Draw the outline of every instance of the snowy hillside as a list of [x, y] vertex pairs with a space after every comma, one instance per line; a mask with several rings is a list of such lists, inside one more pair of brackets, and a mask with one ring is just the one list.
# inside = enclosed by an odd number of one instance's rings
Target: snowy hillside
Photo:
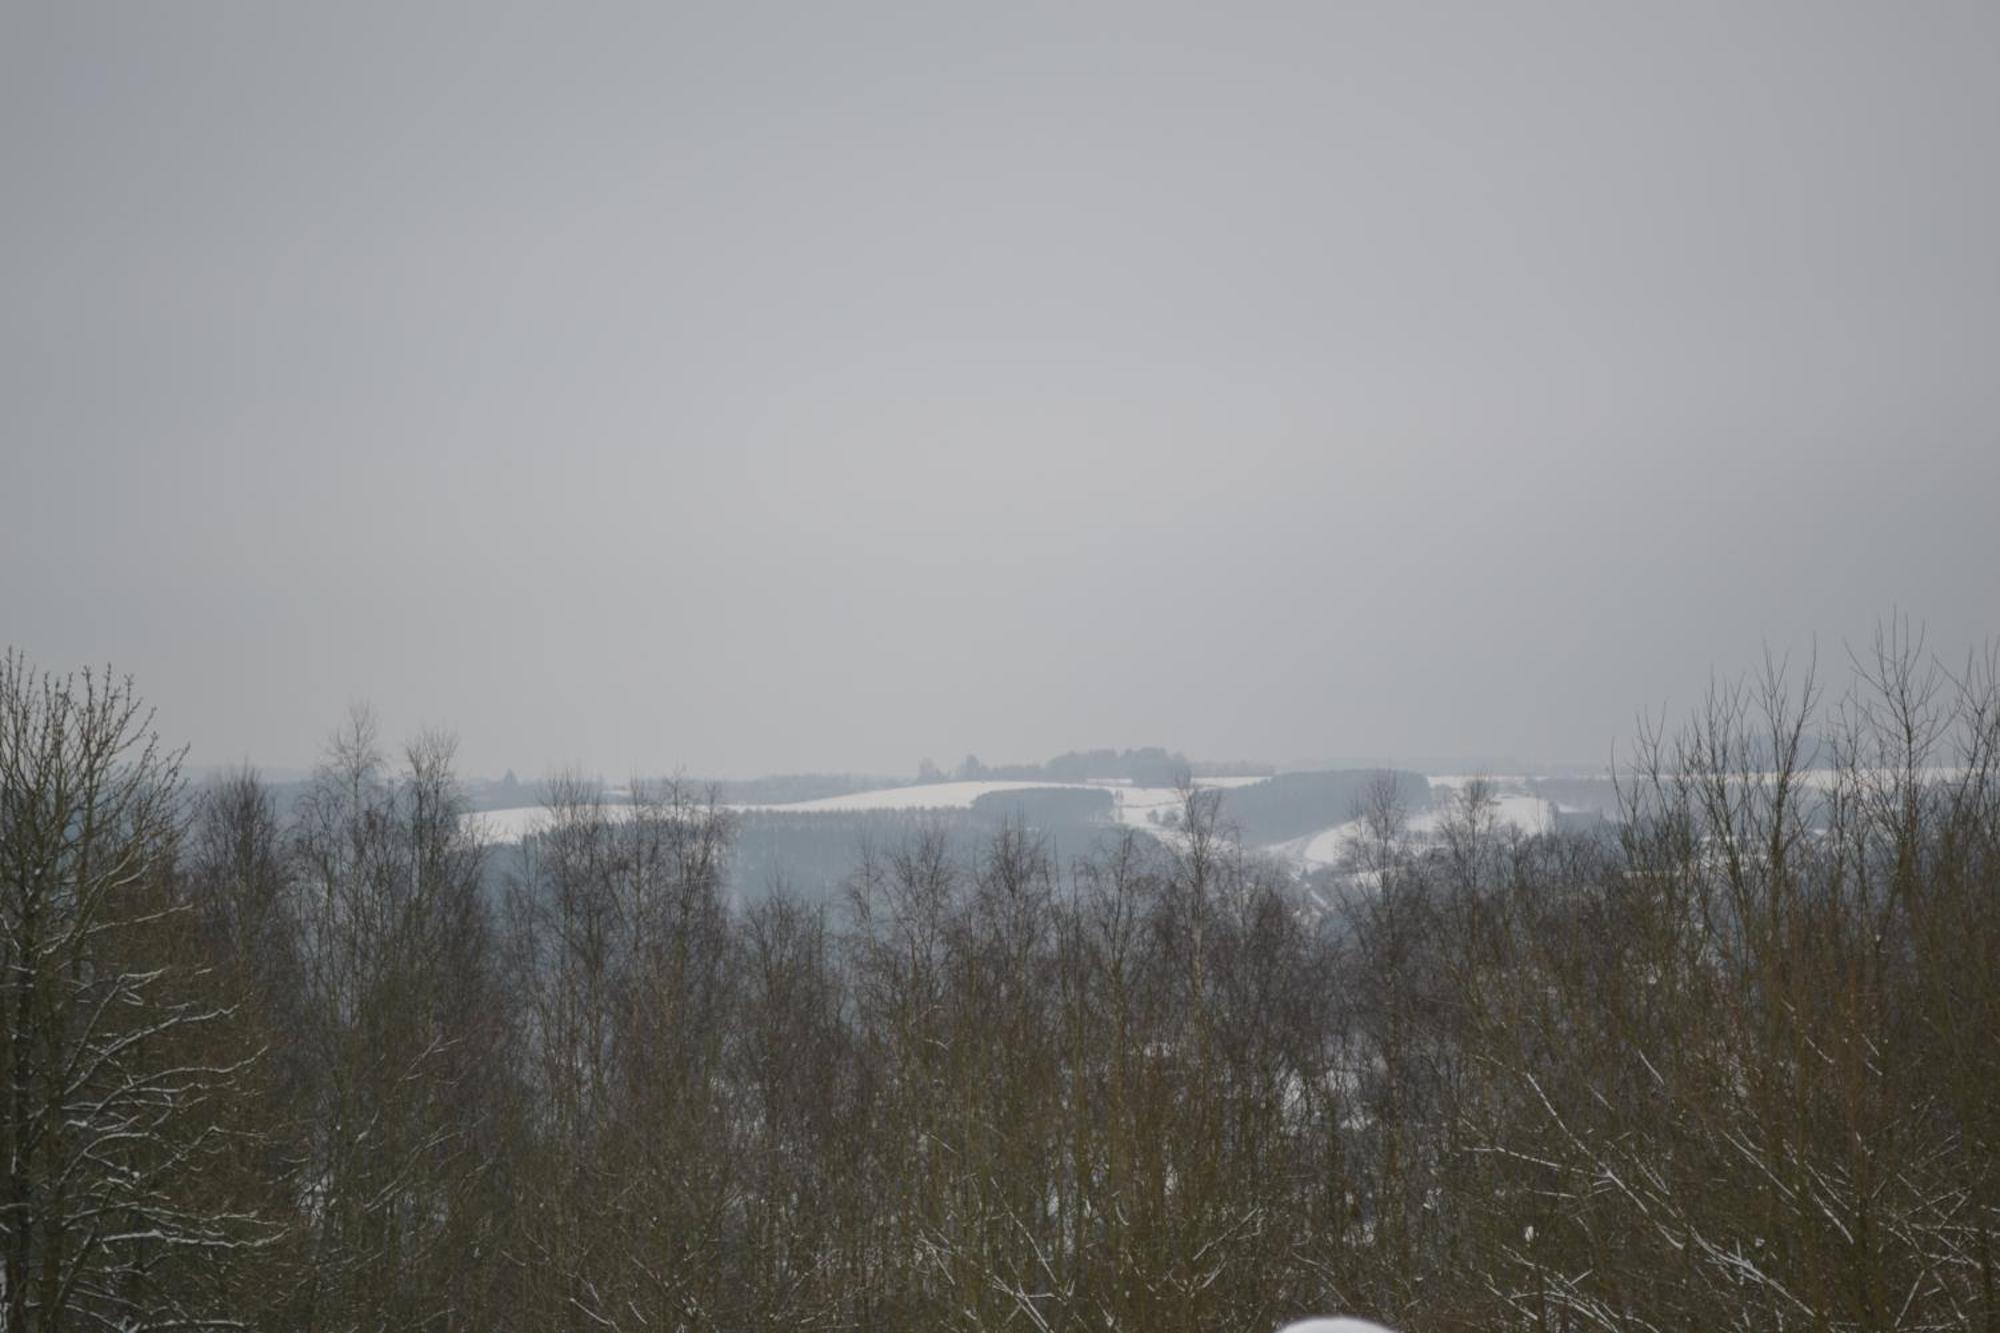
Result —
[[[1154, 832], [1180, 808], [1181, 794], [1173, 787], [1143, 787], [1116, 780], [1099, 780], [1076, 783], [1015, 780], [948, 781], [891, 787], [805, 801], [782, 803], [731, 803], [726, 808], [741, 812], [817, 814], [936, 810], [969, 810], [980, 798], [1000, 793], [1056, 789], [1102, 790], [1110, 792], [1117, 822]], [[476, 813], [467, 817], [488, 841], [497, 843], [516, 842], [546, 826], [548, 815], [543, 806], [531, 805]], [[1201, 788], [1239, 788], [1267, 781], [1259, 777], [1197, 778], [1195, 785]], [[606, 811], [613, 818], [625, 817], [632, 807], [611, 804]]]

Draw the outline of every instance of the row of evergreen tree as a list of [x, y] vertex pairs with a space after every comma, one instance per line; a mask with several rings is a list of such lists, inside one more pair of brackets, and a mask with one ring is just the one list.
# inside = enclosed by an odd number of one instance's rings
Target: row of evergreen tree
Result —
[[[1991, 668], [1949, 680], [1893, 636], [1879, 647], [1866, 692], [1830, 706], [1779, 679], [1716, 694], [1682, 736], [1643, 744], [1621, 841], [1508, 834], [1476, 783], [1421, 845], [1403, 836], [1397, 786], [1380, 784], [1343, 900], [1324, 910], [1225, 836], [1212, 793], [1188, 792], [1180, 829], [1158, 841], [1129, 831], [1064, 864], [1027, 825], [1008, 823], [969, 861], [923, 830], [864, 859], [837, 909], [776, 898], [739, 911], [725, 897], [729, 818], [669, 785], [612, 814], [584, 783], [554, 783], [548, 825], [496, 900], [456, 792], [447, 740], [421, 737], [392, 769], [364, 717], [341, 733], [304, 797], [284, 808], [248, 773], [188, 795], [127, 683], [43, 675], [10, 655], [0, 686], [0, 1328], [1264, 1330], [1313, 1310], [1369, 1313], [1410, 1330], [2000, 1329], [2000, 692]], [[1837, 736], [1837, 765], [1809, 775], [1796, 762], [1803, 736]]]

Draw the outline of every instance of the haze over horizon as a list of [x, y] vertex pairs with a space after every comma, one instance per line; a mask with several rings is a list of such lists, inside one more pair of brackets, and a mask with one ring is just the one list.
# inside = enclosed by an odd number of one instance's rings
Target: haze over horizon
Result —
[[1624, 743], [1640, 710], [1684, 711], [1710, 680], [1818, 644], [1825, 665], [1900, 610], [1949, 658], [2000, 630], [2000, 6], [1357, 6], [646, 7], [598, 12], [505, 6], [11, 6], [0, 17], [0, 638], [51, 670], [105, 663], [130, 674], [193, 762], [306, 767], [353, 700], [371, 700], [391, 742], [423, 723], [453, 727], [466, 773], [880, 771], [1156, 743], [1210, 759], [1491, 754], [1585, 763]]

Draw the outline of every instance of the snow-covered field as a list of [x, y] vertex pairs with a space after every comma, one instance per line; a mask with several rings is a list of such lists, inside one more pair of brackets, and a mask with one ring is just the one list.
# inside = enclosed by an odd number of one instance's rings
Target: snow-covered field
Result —
[[[1181, 795], [1175, 788], [1136, 786], [1122, 779], [1075, 782], [1006, 780], [942, 782], [892, 787], [792, 803], [729, 805], [730, 810], [796, 813], [840, 813], [969, 809], [981, 797], [997, 793], [1057, 788], [1109, 791], [1117, 823], [1171, 839], [1166, 823], [1181, 810]], [[1353, 819], [1262, 849], [1301, 871], [1338, 866], [1363, 834], [1361, 821]], [[1506, 775], [1485, 778], [1495, 790], [1494, 827], [1530, 834], [1548, 830], [1551, 806], [1542, 798], [1528, 793], [1526, 777]], [[467, 818], [489, 842], [514, 842], [547, 826], [548, 814], [540, 805], [476, 813]], [[1433, 808], [1409, 815], [1407, 832], [1418, 840], [1436, 834], [1444, 821], [1447, 800], [1474, 779], [1469, 775], [1432, 776]], [[1260, 777], [1198, 778], [1197, 787], [1238, 788], [1267, 780]], [[630, 805], [608, 805], [606, 810], [614, 819], [629, 814]]]
[[[1062, 788], [1108, 791], [1114, 803], [1114, 816], [1119, 823], [1156, 832], [1160, 831], [1153, 817], [1164, 817], [1180, 809], [1181, 796], [1172, 787], [1143, 787], [1116, 780], [1073, 782], [996, 780], [988, 781], [956, 781], [893, 787], [783, 804], [732, 804], [726, 808], [745, 812], [836, 813], [970, 809], [978, 798], [995, 793]], [[541, 806], [526, 806], [471, 814], [467, 818], [488, 842], [514, 842], [547, 826], [548, 814]], [[1196, 787], [1240, 787], [1264, 781], [1261, 777], [1197, 778]], [[616, 818], [628, 816], [631, 806], [607, 805], [607, 813]]]
[[[1339, 865], [1364, 834], [1362, 820], [1355, 819], [1265, 849], [1273, 855], [1303, 871]], [[1551, 818], [1548, 801], [1522, 790], [1527, 779], [1516, 777], [1487, 777], [1497, 792], [1492, 818], [1496, 829], [1513, 829], [1525, 834], [1547, 832]], [[1410, 815], [1405, 826], [1407, 834], [1420, 840], [1437, 834], [1445, 820], [1449, 800], [1471, 780], [1469, 775], [1431, 776], [1433, 808]]]
[[946, 809], [969, 809], [979, 797], [994, 793], [1079, 784], [1020, 781], [952, 781], [858, 792], [811, 800], [778, 804], [740, 805], [731, 808], [747, 810], [766, 810], [796, 813], [867, 812], [897, 810]]
[[[490, 845], [519, 842], [529, 835], [543, 830], [549, 823], [548, 811], [539, 805], [469, 813], [464, 817], [466, 825], [475, 831], [480, 840]], [[621, 818], [629, 814], [632, 807], [625, 805], [606, 805], [608, 817]]]

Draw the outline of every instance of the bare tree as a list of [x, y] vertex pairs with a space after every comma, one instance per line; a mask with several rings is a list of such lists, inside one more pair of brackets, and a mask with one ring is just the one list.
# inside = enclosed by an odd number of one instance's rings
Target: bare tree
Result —
[[177, 755], [162, 750], [131, 684], [90, 673], [62, 678], [38, 673], [11, 652], [0, 663], [0, 1067], [5, 1105], [0, 1119], [0, 1328], [27, 1331], [99, 1326], [125, 1329], [223, 1327], [233, 1322], [218, 1285], [198, 1280], [204, 1269], [221, 1272], [272, 1234], [249, 1210], [207, 1188], [201, 1173], [232, 1145], [219, 1110], [248, 1057], [218, 1051], [208, 1035], [228, 1014], [193, 985], [195, 968], [175, 964], [191, 921], [170, 879], [184, 818]]
[[506, 1008], [494, 976], [489, 913], [482, 894], [482, 850], [463, 819], [448, 736], [422, 736], [407, 749], [405, 773], [386, 775], [369, 715], [359, 710], [337, 737], [303, 804], [294, 838], [305, 1013], [314, 1084], [312, 1161], [302, 1193], [314, 1235], [310, 1305], [316, 1320], [373, 1327], [454, 1327], [477, 1317], [477, 1292], [499, 1247], [489, 1200], [504, 1101]]

